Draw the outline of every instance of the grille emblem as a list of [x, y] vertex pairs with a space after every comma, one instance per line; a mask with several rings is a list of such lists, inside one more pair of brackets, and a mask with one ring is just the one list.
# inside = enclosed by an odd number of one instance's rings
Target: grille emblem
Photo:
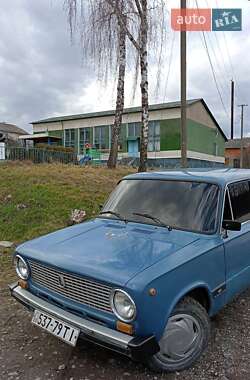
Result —
[[66, 288], [65, 280], [63, 276], [61, 275], [59, 275], [58, 278], [58, 282], [60, 287], [62, 288]]

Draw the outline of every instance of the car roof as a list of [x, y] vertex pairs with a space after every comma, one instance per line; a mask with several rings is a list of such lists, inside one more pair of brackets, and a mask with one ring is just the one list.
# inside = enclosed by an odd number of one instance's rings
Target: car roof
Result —
[[166, 180], [194, 181], [207, 182], [217, 184], [221, 186], [224, 186], [230, 183], [250, 179], [250, 170], [248, 169], [218, 168], [220, 169], [204, 168], [193, 168], [191, 169], [175, 169], [163, 171], [152, 172], [146, 172], [133, 174], [125, 177], [127, 179], [143, 179]]

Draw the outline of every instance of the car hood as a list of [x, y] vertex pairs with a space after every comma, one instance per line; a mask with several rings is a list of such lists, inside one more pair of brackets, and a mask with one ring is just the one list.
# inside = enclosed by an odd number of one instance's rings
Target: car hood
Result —
[[17, 248], [17, 252], [21, 254], [28, 259], [38, 260], [43, 263], [71, 272], [114, 284], [123, 286], [133, 277], [140, 272], [151, 266], [158, 261], [192, 243], [199, 238], [199, 235], [193, 233], [175, 230], [169, 231], [165, 228], [150, 225], [134, 223], [125, 223], [120, 221], [97, 218], [91, 221], [71, 227], [66, 228], [25, 243]]

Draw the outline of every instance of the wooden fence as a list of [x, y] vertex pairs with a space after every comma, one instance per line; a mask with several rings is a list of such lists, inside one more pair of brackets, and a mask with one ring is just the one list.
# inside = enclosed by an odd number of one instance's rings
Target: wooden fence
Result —
[[11, 146], [5, 146], [5, 160], [18, 161], [31, 161], [34, 163], [52, 163], [73, 164], [78, 165], [77, 155], [74, 153], [62, 152], [60, 151], [46, 150], [34, 148], [19, 147]]

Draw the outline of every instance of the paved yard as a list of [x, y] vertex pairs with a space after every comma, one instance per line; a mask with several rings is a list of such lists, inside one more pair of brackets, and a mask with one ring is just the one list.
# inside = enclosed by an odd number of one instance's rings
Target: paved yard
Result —
[[250, 380], [250, 291], [245, 293], [222, 311], [213, 321], [213, 331], [209, 349], [197, 365], [188, 371], [169, 375], [154, 374], [143, 366], [117, 354], [81, 341], [74, 349], [30, 324], [31, 315], [20, 305], [10, 298], [7, 288], [7, 283], [13, 280], [14, 276], [10, 268], [10, 253], [1, 253], [4, 260], [0, 261], [4, 274], [0, 282], [0, 379], [40, 380], [53, 379], [90, 380], [107, 379], [111, 380], [120, 379], [141, 379], [192, 380], [208, 380], [212, 379], [229, 380]]

